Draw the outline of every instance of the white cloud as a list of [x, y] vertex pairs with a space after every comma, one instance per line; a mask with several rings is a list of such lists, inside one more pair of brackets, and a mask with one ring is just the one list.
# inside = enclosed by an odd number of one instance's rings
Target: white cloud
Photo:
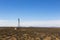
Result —
[[23, 22], [24, 23], [20, 25], [31, 26], [37, 26], [48, 27], [54, 26], [59, 27], [60, 25], [60, 20], [51, 20], [47, 21], [35, 21]]
[[[45, 27], [60, 27], [60, 20], [50, 20], [48, 21], [26, 21], [28, 22], [24, 21], [26, 22], [21, 22], [21, 24], [19, 25], [24, 26], [32, 26]], [[17, 26], [17, 21], [13, 20], [0, 20], [0, 26]]]
[[0, 26], [17, 26], [17, 22], [13, 20], [0, 20]]

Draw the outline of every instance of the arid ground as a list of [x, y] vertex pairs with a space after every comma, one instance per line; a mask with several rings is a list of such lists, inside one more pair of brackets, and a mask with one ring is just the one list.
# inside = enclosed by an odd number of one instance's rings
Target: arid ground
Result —
[[60, 40], [60, 28], [47, 28], [35, 27], [0, 27], [0, 40]]

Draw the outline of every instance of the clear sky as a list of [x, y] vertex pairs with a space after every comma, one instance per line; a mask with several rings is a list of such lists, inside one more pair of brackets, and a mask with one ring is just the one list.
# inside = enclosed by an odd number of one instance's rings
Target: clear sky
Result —
[[27, 22], [30, 21], [45, 21], [50, 20], [48, 21], [53, 20], [60, 20], [60, 0], [0, 0], [0, 20], [17, 20], [17, 18], [21, 18], [21, 20], [26, 22], [27, 20]]

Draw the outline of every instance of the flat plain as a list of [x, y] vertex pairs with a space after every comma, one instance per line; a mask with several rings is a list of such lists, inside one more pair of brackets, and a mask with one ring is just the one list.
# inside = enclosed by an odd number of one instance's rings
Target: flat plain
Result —
[[42, 27], [44, 28], [40, 27], [0, 27], [0, 40], [60, 40], [60, 28], [48, 28], [46, 27], [47, 28]]

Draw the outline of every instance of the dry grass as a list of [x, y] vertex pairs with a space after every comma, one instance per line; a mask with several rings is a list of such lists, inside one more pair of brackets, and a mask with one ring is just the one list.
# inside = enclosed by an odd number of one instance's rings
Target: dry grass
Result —
[[60, 28], [35, 28], [31, 27], [25, 28], [26, 27], [21, 28], [23, 27], [18, 28], [10, 27], [11, 28], [7, 27], [6, 28], [2, 27], [1, 29], [0, 27], [0, 40], [60, 40]]

